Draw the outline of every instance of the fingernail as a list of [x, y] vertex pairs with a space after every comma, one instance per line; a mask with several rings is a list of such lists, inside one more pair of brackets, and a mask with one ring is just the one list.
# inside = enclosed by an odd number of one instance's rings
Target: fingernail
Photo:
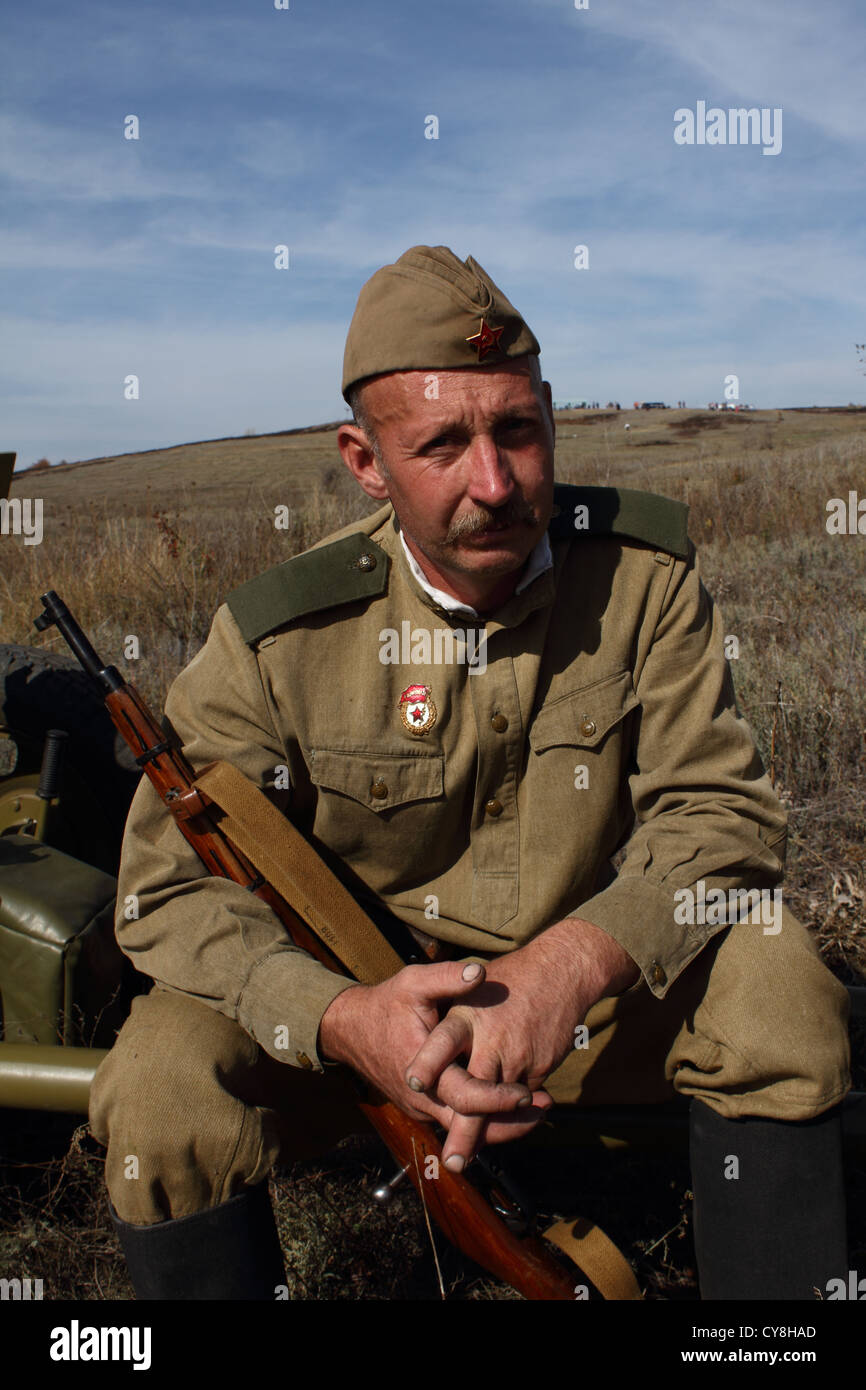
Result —
[[444, 1162], [444, 1166], [450, 1171], [456, 1173], [462, 1172], [465, 1166], [465, 1160], [460, 1154], [452, 1154]]
[[421, 1092], [424, 1090], [424, 1086], [420, 1079], [415, 1076], [411, 1076], [408, 1080], [408, 1087], [415, 1092]]
[[465, 966], [462, 973], [463, 980], [467, 982], [477, 978], [481, 974], [482, 968], [480, 964], [476, 963], [470, 963]]
[[532, 1104], [532, 1096], [528, 1096], [520, 1099], [517, 1104], [517, 1108], [524, 1108]]

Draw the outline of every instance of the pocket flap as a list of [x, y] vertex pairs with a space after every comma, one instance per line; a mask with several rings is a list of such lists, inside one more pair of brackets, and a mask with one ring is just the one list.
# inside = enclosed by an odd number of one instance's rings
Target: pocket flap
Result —
[[341, 793], [375, 811], [380, 811], [412, 802], [444, 796], [444, 754], [397, 754], [370, 752], [353, 752], [317, 748], [312, 750], [310, 776], [313, 784]]
[[536, 716], [529, 731], [530, 746], [536, 753], [557, 745], [577, 746], [591, 748], [601, 743], [611, 728], [639, 703], [633, 687], [631, 670], [626, 670], [560, 697], [543, 707]]

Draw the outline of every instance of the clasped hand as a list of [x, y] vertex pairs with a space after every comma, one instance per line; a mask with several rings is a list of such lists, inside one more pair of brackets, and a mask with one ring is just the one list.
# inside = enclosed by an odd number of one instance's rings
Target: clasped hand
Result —
[[485, 966], [455, 962], [407, 967], [381, 985], [354, 987], [337, 996], [323, 1016], [319, 1042], [324, 1055], [350, 1064], [414, 1119], [437, 1122], [448, 1130], [442, 1153], [447, 1167], [460, 1172], [482, 1145], [518, 1138], [532, 1130], [554, 1103], [542, 1084], [573, 1047], [575, 1028], [626, 962], [636, 971], [631, 959], [600, 928], [569, 918], [536, 937], [528, 945]]

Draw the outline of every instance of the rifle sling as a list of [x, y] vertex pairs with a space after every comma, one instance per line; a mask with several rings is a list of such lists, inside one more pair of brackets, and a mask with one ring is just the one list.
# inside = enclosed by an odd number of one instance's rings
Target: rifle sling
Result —
[[218, 761], [199, 771], [194, 784], [224, 813], [219, 826], [254, 866], [340, 960], [355, 980], [373, 986], [396, 974], [405, 964], [355, 899], [296, 828], [245, 775], [228, 762]]
[[[354, 898], [295, 827], [245, 775], [231, 764], [220, 760], [198, 771], [194, 785], [222, 810], [221, 828], [272, 886], [324, 942], [358, 982], [370, 985], [380, 983], [404, 967], [403, 961]], [[631, 1266], [615, 1245], [596, 1225], [584, 1218], [556, 1222], [544, 1234], [578, 1265], [606, 1300], [637, 1300], [642, 1296]]]
[[544, 1237], [556, 1245], [583, 1271], [605, 1300], [614, 1301], [640, 1300], [642, 1296], [637, 1280], [629, 1262], [610, 1238], [593, 1222], [583, 1217], [558, 1221], [544, 1232]]

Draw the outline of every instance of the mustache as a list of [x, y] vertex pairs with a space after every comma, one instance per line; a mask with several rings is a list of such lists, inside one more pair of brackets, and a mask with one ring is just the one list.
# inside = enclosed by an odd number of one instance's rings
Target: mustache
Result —
[[486, 531], [519, 524], [524, 524], [531, 527], [538, 523], [538, 515], [533, 506], [523, 499], [514, 499], [496, 510], [478, 506], [452, 523], [445, 538], [445, 544], [453, 543], [466, 536], [473, 535]]

